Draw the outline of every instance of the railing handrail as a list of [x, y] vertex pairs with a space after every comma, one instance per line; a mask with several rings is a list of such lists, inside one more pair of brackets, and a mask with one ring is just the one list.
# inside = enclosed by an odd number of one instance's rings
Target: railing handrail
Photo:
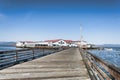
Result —
[[9, 53], [19, 51], [23, 51], [32, 50], [32, 48], [27, 48], [25, 49], [13, 50], [0, 51], [0, 54]]
[[86, 53], [88, 53], [93, 56], [93, 57], [101, 62], [106, 66], [110, 68], [120, 74], [120, 68], [115, 66], [115, 65], [112, 64], [106, 61], [95, 55], [89, 52]]
[[114, 65], [113, 64], [108, 62], [97, 56], [96, 55], [89, 52], [85, 50], [80, 50], [83, 56], [85, 64], [86, 64], [89, 69], [88, 68], [88, 72], [90, 69], [90, 72], [94, 73], [89, 75], [92, 76], [93, 76], [97, 79], [94, 80], [98, 79], [97, 80], [101, 79], [99, 80], [107, 80], [105, 79], [110, 80], [116, 79], [114, 80], [120, 80], [120, 67], [118, 67]]
[[67, 48], [65, 47], [61, 47], [55, 46], [51, 47], [47, 46], [38, 46], [40, 47], [30, 48], [32, 47], [20, 49], [16, 50], [12, 50], [0, 51], [0, 54], [13, 52], [19, 51], [23, 51], [36, 49], [56, 49], [63, 48]]
[[17, 50], [4, 51], [0, 51], [0, 70], [10, 66], [13, 65], [23, 62], [31, 60], [37, 58], [47, 55], [53, 53], [58, 52], [65, 49], [66, 48], [62, 48], [52, 49], [53, 48], [49, 49], [44, 47], [42, 48], [29, 48]]

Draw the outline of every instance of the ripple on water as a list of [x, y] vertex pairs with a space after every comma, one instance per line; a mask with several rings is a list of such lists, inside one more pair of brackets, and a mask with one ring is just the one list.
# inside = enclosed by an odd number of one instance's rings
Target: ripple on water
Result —
[[120, 67], [120, 51], [113, 50], [113, 51], [99, 50], [89, 50], [89, 52], [95, 55], [108, 62], [115, 65], [115, 66]]

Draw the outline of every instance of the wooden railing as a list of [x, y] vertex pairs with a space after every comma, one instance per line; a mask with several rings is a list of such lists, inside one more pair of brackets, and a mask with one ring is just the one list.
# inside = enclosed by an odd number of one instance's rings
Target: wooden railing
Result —
[[53, 53], [60, 51], [66, 48], [49, 48], [51, 49], [47, 48], [30, 48], [28, 49], [15, 50], [7, 51], [0, 51], [0, 69], [3, 69], [10, 66], [20, 63], [31, 60], [37, 58], [47, 55]]
[[81, 54], [83, 58], [84, 62], [85, 63], [88, 70], [89, 75], [90, 73], [91, 80], [120, 80], [120, 68], [117, 67], [112, 64], [109, 63], [103, 60], [97, 56], [84, 50], [80, 50]]

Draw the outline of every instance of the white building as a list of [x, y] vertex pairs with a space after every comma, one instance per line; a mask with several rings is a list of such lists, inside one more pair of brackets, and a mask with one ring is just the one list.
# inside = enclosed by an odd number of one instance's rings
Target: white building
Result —
[[61, 39], [57, 39], [55, 40], [47, 40], [44, 42], [48, 42], [52, 44], [52, 46], [69, 46], [71, 44], [72, 40], [65, 40]]
[[53, 40], [49, 40], [36, 42], [32, 41], [20, 41], [16, 43], [16, 47], [33, 47], [46, 46], [63, 46], [74, 47], [78, 47], [87, 48], [91, 46], [89, 45], [88, 45], [86, 41], [81, 41], [83, 42], [79, 41], [66, 40], [62, 39], [57, 39]]
[[18, 41], [20, 42], [16, 42], [16, 47], [24, 47], [24, 42]]
[[80, 47], [85, 48], [90, 48], [91, 45], [89, 44], [85, 41], [73, 41], [73, 45], [74, 44]]
[[52, 46], [52, 43], [51, 42], [47, 42], [41, 41], [37, 43], [36, 42], [35, 47], [42, 46]]
[[35, 47], [35, 43], [36, 44], [39, 42], [27, 41], [20, 41], [16, 43], [16, 47], [22, 47], [20, 48], [31, 47]]

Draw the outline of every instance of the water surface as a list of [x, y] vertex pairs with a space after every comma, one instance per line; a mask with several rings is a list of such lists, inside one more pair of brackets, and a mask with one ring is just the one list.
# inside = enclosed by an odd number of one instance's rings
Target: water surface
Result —
[[120, 47], [111, 47], [113, 50], [108, 51], [110, 50], [89, 50], [89, 53], [90, 51], [93, 55], [94, 54], [104, 60], [110, 63], [115, 65], [116, 67], [120, 67]]

